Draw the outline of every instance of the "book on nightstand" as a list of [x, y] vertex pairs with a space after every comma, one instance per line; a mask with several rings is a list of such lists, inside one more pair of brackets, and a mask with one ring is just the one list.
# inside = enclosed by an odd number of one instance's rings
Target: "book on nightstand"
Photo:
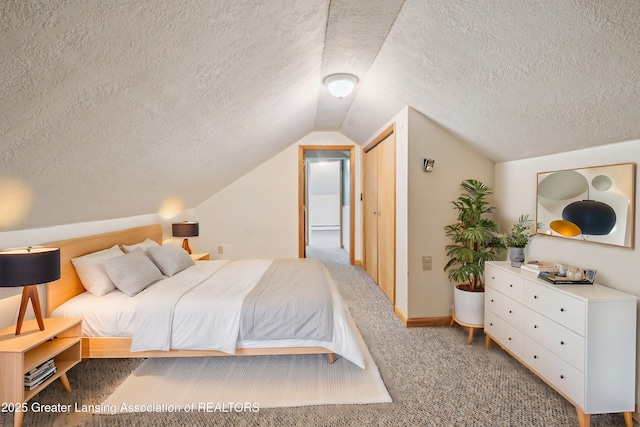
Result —
[[56, 373], [56, 368], [53, 359], [49, 359], [40, 365], [34, 368], [28, 372], [24, 374], [24, 387], [29, 390], [34, 389]]

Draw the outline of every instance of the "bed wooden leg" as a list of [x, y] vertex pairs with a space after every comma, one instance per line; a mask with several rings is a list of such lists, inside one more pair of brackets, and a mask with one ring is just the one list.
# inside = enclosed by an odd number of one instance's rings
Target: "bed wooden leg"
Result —
[[335, 360], [335, 354], [333, 353], [329, 353], [327, 354], [328, 358], [329, 364], [334, 364]]

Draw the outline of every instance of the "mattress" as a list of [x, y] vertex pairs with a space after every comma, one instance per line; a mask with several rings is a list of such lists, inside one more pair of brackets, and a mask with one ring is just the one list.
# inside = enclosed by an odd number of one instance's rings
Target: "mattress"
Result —
[[[136, 313], [143, 306], [153, 305], [151, 298], [157, 298], [161, 287], [181, 286], [208, 269], [214, 271], [213, 277], [221, 284], [207, 287], [189, 284], [193, 289], [180, 298], [175, 307], [176, 319], [173, 323], [171, 333], [170, 348], [178, 350], [195, 349], [215, 349], [233, 354], [234, 350], [224, 346], [217, 348], [202, 344], [192, 339], [196, 328], [202, 336], [219, 334], [231, 323], [218, 318], [218, 327], [213, 326], [210, 331], [202, 326], [202, 320], [198, 325], [198, 316], [192, 316], [193, 312], [194, 302], [198, 301], [202, 306], [216, 304], [223, 309], [227, 304], [225, 298], [241, 300], [257, 281], [260, 275], [269, 265], [269, 260], [242, 260], [243, 265], [242, 274], [215, 276], [215, 270], [228, 271], [223, 268], [229, 260], [214, 260], [212, 261], [197, 261], [195, 266], [188, 268], [172, 277], [151, 285], [135, 297], [129, 297], [117, 289], [105, 295], [98, 297], [85, 292], [67, 301], [52, 312], [50, 317], [63, 317], [82, 318], [82, 335], [89, 337], [133, 337], [136, 333]], [[239, 340], [238, 330], [233, 328], [227, 332], [237, 348], [323, 347], [343, 357], [361, 368], [365, 368], [364, 359], [357, 336], [357, 329], [344, 301], [328, 271], [323, 269], [333, 304], [333, 333], [330, 341], [321, 341], [306, 339], [253, 340]]]

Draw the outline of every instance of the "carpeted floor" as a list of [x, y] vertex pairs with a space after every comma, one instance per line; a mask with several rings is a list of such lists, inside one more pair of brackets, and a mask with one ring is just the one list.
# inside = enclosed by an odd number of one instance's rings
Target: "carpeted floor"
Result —
[[[256, 412], [141, 413], [129, 415], [103, 415], [26, 413], [24, 426], [129, 426], [133, 425], [161, 427], [166, 426], [368, 426], [526, 426], [578, 426], [575, 408], [496, 345], [492, 345], [489, 351], [484, 350], [483, 333], [478, 331], [473, 346], [466, 345], [466, 332], [459, 328], [406, 328], [396, 317], [388, 300], [370, 278], [361, 269], [348, 265], [347, 255], [339, 249], [309, 247], [308, 256], [323, 259], [351, 308], [351, 312], [378, 367], [394, 403], [362, 405], [332, 405], [307, 407], [262, 409]], [[65, 393], [59, 384], [52, 384], [28, 403], [100, 404], [141, 362], [136, 360], [88, 360], [73, 368], [68, 375], [73, 391], [70, 395]], [[622, 414], [592, 415], [590, 424], [595, 427], [624, 426]], [[13, 421], [12, 415], [1, 413], [0, 426], [9, 427]]]

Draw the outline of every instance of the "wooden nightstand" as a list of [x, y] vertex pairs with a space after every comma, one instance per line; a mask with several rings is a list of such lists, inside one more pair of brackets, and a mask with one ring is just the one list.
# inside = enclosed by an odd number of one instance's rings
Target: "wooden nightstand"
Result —
[[190, 254], [191, 258], [195, 261], [202, 260], [209, 260], [210, 258], [209, 253], [201, 253], [199, 254], [194, 253]]
[[[15, 336], [15, 325], [4, 329], [0, 331], [0, 370], [3, 374], [0, 386], [0, 403], [14, 404], [19, 406], [14, 414], [14, 427], [18, 427], [22, 425], [24, 414], [19, 408], [20, 403], [25, 403], [50, 384], [59, 378], [65, 390], [70, 392], [71, 388], [66, 373], [71, 368], [81, 361], [81, 319], [55, 318], [44, 318], [45, 331], [40, 331], [36, 320], [25, 321], [20, 335]], [[56, 373], [34, 389], [29, 390], [24, 387], [24, 374], [49, 359], [53, 359], [56, 367]]]

